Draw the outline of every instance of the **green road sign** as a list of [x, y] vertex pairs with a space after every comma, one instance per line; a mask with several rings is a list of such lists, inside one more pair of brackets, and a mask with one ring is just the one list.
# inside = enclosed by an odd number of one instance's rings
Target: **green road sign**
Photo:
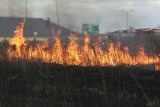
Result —
[[82, 26], [84, 35], [85, 34], [94, 35], [99, 33], [99, 29], [98, 25], [94, 24], [83, 24]]

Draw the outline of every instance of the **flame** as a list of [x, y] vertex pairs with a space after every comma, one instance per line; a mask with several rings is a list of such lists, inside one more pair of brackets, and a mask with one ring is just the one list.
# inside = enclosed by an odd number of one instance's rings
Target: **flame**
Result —
[[[25, 21], [25, 19], [23, 19], [23, 21], [19, 24], [21, 25], [17, 26], [16, 31], [15, 30], [14, 35], [15, 33], [14, 38], [12, 38], [9, 42], [10, 46], [15, 46], [16, 50], [16, 51], [15, 55], [16, 53], [18, 57], [20, 57], [22, 52], [22, 51], [21, 47], [24, 46], [26, 46], [25, 40], [23, 36], [23, 32]], [[9, 49], [8, 52], [12, 50], [10, 49]]]
[[[9, 41], [10, 46], [7, 51], [8, 58], [11, 60], [14, 59], [24, 59], [29, 61], [33, 61], [40, 60], [47, 63], [51, 63], [67, 65], [89, 66], [109, 66], [126, 65], [130, 66], [135, 65], [142, 65], [155, 64], [155, 68], [156, 70], [160, 70], [160, 58], [158, 55], [153, 56], [149, 56], [145, 53], [145, 49], [141, 46], [138, 51], [136, 56], [132, 56], [129, 51], [129, 49], [127, 46], [123, 49], [119, 48], [121, 47], [121, 43], [119, 42], [116, 44], [112, 43], [108, 44], [105, 48], [107, 49], [103, 49], [100, 45], [96, 44], [91, 44], [90, 41], [90, 37], [88, 36], [87, 35], [84, 39], [84, 44], [82, 45], [78, 44], [78, 43], [75, 39], [71, 39], [68, 45], [64, 46], [61, 42], [59, 38], [61, 31], [58, 31], [56, 37], [55, 35], [55, 40], [52, 46], [50, 46], [48, 41], [46, 41], [42, 43], [40, 43], [33, 47], [31, 44], [31, 46], [27, 45], [23, 36], [23, 30], [25, 22], [25, 20], [22, 21], [22, 22], [16, 29], [14, 38]], [[17, 47], [14, 49], [10, 48], [14, 45]], [[73, 36], [75, 35], [70, 35]]]
[[[72, 38], [66, 50], [66, 54], [65, 58], [67, 59], [65, 59], [69, 65], [80, 65], [81, 63], [80, 54], [79, 50], [78, 45]], [[73, 36], [75, 35], [70, 35]]]

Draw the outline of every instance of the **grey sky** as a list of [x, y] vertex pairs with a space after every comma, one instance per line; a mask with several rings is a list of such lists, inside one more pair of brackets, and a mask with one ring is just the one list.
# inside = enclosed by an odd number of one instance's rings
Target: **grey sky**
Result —
[[[58, 2], [60, 20], [60, 24], [65, 27], [68, 28], [72, 29], [72, 30], [81, 32], [81, 27], [83, 23], [92, 23], [99, 24], [101, 33], [106, 33], [104, 32], [122, 29], [126, 29], [126, 16], [124, 12], [121, 11], [124, 10], [126, 11], [131, 9], [135, 10], [129, 14], [129, 25], [133, 26], [137, 28], [146, 27], [155, 27], [160, 24], [160, 1], [158, 0], [57, 0]], [[28, 16], [30, 17], [43, 18], [47, 19], [46, 18], [50, 17], [53, 22], [57, 23], [56, 11], [55, 4], [55, 0], [28, 0]], [[8, 16], [21, 17], [25, 17], [25, 0], [0, 0], [0, 16]]]

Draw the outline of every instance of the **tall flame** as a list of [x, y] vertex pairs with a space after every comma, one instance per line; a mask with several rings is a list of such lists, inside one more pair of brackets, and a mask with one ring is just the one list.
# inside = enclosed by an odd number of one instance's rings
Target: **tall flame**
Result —
[[[52, 63], [68, 65], [89, 66], [107, 66], [128, 65], [128, 66], [135, 65], [140, 65], [155, 64], [156, 66], [155, 70], [160, 70], [160, 57], [157, 55], [153, 56], [149, 56], [145, 53], [145, 49], [142, 47], [140, 47], [139, 51], [138, 51], [136, 56], [134, 56], [130, 55], [129, 49], [127, 46], [123, 49], [119, 48], [121, 47], [121, 43], [120, 42], [116, 44], [112, 43], [106, 46], [106, 49], [102, 49], [101, 45], [95, 44], [94, 45], [90, 43], [90, 37], [88, 36], [87, 35], [84, 39], [84, 45], [82, 45], [78, 44], [76, 40], [72, 39], [70, 41], [68, 45], [69, 46], [64, 46], [61, 42], [59, 38], [60, 30], [55, 37], [55, 39], [54, 43], [51, 48], [48, 41], [44, 42], [45, 43], [37, 44], [35, 47], [31, 46], [27, 46], [27, 45], [23, 36], [23, 30], [25, 22], [25, 20], [22, 21], [22, 22], [16, 29], [14, 38], [9, 41], [10, 46], [7, 52], [9, 60], [10, 59], [17, 58], [24, 59], [30, 61], [39, 59], [47, 63]], [[17, 47], [14, 50], [11, 48], [14, 44]], [[75, 35], [70, 35], [73, 36]]]
[[18, 55], [19, 58], [21, 54], [22, 49], [21, 51], [21, 46], [26, 46], [24, 37], [23, 36], [23, 32], [25, 21], [25, 19], [23, 19], [23, 20], [20, 24], [20, 25], [16, 27], [16, 32], [15, 30], [14, 35], [15, 33], [14, 38], [12, 38], [9, 42], [9, 43], [11, 46], [15, 46], [17, 55]]

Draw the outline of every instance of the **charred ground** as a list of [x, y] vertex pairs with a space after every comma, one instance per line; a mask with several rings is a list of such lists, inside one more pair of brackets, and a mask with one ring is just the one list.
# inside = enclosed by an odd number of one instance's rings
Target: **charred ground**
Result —
[[1, 103], [0, 103], [2, 107], [11, 107], [9, 106], [15, 107], [19, 106], [28, 107], [74, 107], [107, 107], [105, 106], [114, 107], [147, 107], [145, 106], [152, 107], [158, 107], [160, 104], [160, 89], [159, 91], [160, 85], [160, 73], [142, 68], [145, 66], [133, 67], [122, 66], [112, 67], [90, 67], [68, 66], [44, 63], [40, 61], [30, 62], [20, 60], [18, 61], [0, 61], [0, 87], [1, 91], [0, 98]]

